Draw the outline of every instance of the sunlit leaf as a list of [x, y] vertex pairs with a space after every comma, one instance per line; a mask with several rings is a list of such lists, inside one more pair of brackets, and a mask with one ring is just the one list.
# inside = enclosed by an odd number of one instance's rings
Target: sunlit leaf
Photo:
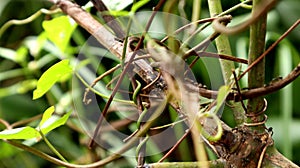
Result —
[[51, 40], [62, 52], [66, 51], [66, 49], [69, 43], [71, 36], [77, 25], [74, 21], [67, 16], [61, 16], [50, 20], [44, 21], [42, 24], [43, 27], [49, 40]]
[[71, 111], [65, 114], [61, 117], [57, 116], [58, 115], [53, 115], [44, 122], [42, 123], [44, 124], [40, 125], [40, 128], [43, 134], [46, 134], [51, 131], [58, 127], [59, 127], [65, 124], [69, 117], [71, 113]]
[[220, 109], [220, 108], [225, 100], [230, 91], [230, 87], [228, 85], [224, 85], [220, 87], [218, 92], [217, 101], [217, 108], [216, 108], [217, 110]]
[[16, 54], [16, 61], [20, 63], [24, 62], [25, 64], [26, 59], [27, 54], [28, 56], [28, 50], [25, 46], [21, 46], [21, 47], [17, 49]]
[[43, 116], [41, 121], [39, 125], [39, 129], [41, 130], [43, 134], [45, 134], [60, 126], [65, 124], [65, 123], [68, 119], [71, 113], [71, 111], [65, 114], [61, 117], [56, 115], [53, 115], [53, 113], [55, 110], [54, 106], [50, 106], [43, 114]]
[[47, 71], [44, 72], [40, 78], [37, 83], [37, 88], [34, 90], [33, 95], [33, 99], [35, 99], [39, 98], [45, 94], [56, 82], [66, 75], [70, 75], [72, 71], [72, 69], [69, 64], [69, 60], [63, 60], [59, 62], [50, 67]]
[[39, 125], [40, 126], [42, 126], [52, 115], [55, 110], [54, 106], [52, 106], [47, 109], [46, 110], [43, 114], [42, 119]]
[[40, 135], [38, 131], [35, 129], [31, 127], [27, 126], [25, 127], [18, 128], [7, 130], [3, 130], [5, 131], [0, 132], [0, 139], [29, 139], [37, 137]]

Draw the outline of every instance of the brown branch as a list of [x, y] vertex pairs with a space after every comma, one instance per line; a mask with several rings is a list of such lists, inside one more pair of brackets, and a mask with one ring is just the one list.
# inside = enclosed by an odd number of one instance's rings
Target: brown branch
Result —
[[172, 148], [158, 161], [158, 163], [163, 162], [173, 151], [174, 153], [174, 151], [181, 143], [190, 133], [191, 131], [191, 129], [187, 129], [189, 130], [186, 130], [184, 135], [175, 143], [177, 144], [174, 144]]
[[13, 127], [5, 120], [0, 118], [0, 124], [4, 125], [6, 128], [7, 129], [12, 129]]
[[207, 57], [218, 58], [226, 60], [228, 60], [240, 63], [247, 64], [248, 64], [248, 60], [239, 58], [232, 56], [224, 54], [215, 53], [202, 51], [200, 52], [199, 52], [196, 54], [200, 57]]
[[[115, 36], [96, 20], [87, 12], [82, 9], [81, 7], [76, 4], [75, 4], [68, 0], [47, 0], [49, 1], [56, 4], [65, 14], [69, 16], [76, 21], [76, 23], [86, 30], [93, 36], [106, 48], [113, 54], [120, 59], [122, 58], [122, 55], [124, 44], [117, 40], [116, 40]], [[155, 71], [153, 69], [147, 61], [143, 59], [139, 59], [141, 60], [135, 60], [134, 62], [135, 66], [134, 71], [140, 76], [148, 83], [149, 83], [155, 79], [158, 73]], [[128, 60], [131, 58], [127, 58], [133, 55], [131, 54], [129, 50], [127, 54], [126, 52], [126, 59], [124, 60]], [[143, 76], [147, 76], [147, 79], [143, 78]]]
[[[115, 40], [113, 35], [108, 31], [88, 13], [86, 12], [77, 5], [67, 0], [49, 0], [49, 1], [57, 4], [61, 8], [63, 12], [70, 16], [81, 26], [93, 35], [94, 35], [99, 42], [110, 50], [114, 54], [120, 58], [123, 48], [123, 44]], [[13, 141], [8, 141], [8, 143], [31, 152], [59, 165], [70, 167], [99, 167], [110, 162], [122, 156], [118, 154], [124, 152], [130, 148], [136, 141], [136, 139], [131, 139], [129, 143], [125, 144], [121, 150], [114, 154], [100, 161], [85, 166], [66, 163], [51, 157], [31, 148]], [[297, 78], [300, 74], [300, 63], [287, 77], [280, 81], [274, 83], [265, 87], [257, 88], [242, 92], [241, 93], [242, 100], [243, 99], [260, 96], [271, 93], [282, 88]], [[235, 131], [223, 125], [224, 133], [218, 144], [214, 144], [215, 146], [219, 145], [220, 147], [218, 153], [220, 153], [222, 158], [227, 155], [232, 151], [222, 151], [221, 147], [230, 147], [227, 149], [232, 149], [233, 145], [240, 144], [244, 141], [237, 141], [246, 137], [242, 134], [244, 130], [240, 130], [237, 135]], [[208, 90], [200, 87], [200, 94], [205, 97], [216, 97], [218, 93], [217, 91]], [[137, 136], [143, 136], [151, 126], [151, 121], [145, 125], [142, 130], [137, 133]], [[146, 71], [144, 66], [150, 66], [151, 73], [155, 74], [152, 69], [152, 68], [148, 63], [144, 61], [143, 64], [137, 65], [140, 63], [135, 60], [135, 64], [141, 68], [142, 70]], [[161, 106], [155, 113], [156, 116], [161, 112], [167, 102], [166, 100]], [[237, 94], [233, 92], [229, 94], [228, 99], [235, 99]], [[130, 60], [127, 65], [131, 63], [134, 59], [134, 55], [131, 55]], [[212, 128], [209, 122], [207, 129]], [[142, 40], [140, 40], [138, 46], [141, 45]], [[245, 148], [240, 148], [239, 150], [243, 149], [247, 149], [245, 145]], [[205, 129], [206, 127], [204, 124], [203, 126]], [[142, 59], [137, 61], [143, 61]], [[137, 50], [137, 46], [135, 50]]]
[[120, 39], [124, 39], [126, 35], [125, 34], [125, 33], [122, 29], [120, 25], [114, 17], [108, 14], [108, 9], [105, 4], [104, 4], [102, 0], [91, 0], [95, 7], [100, 13], [101, 11], [101, 15], [109, 27], [115, 32], [116, 36]]
[[256, 88], [250, 90], [245, 92], [242, 92], [242, 99], [247, 99], [252, 98], [269, 94], [278, 90], [284, 87], [295, 80], [300, 74], [300, 62], [295, 69], [291, 72], [283, 79], [273, 83], [270, 85], [264, 87]]
[[[216, 31], [214, 32], [208, 37], [200, 43], [191, 49], [186, 52], [182, 58], [184, 59], [188, 58], [192, 53], [192, 56], [195, 52], [199, 52], [201, 50], [205, 48], [220, 35], [220, 33]], [[223, 23], [222, 24], [226, 25], [231, 21], [232, 17], [227, 15], [225, 16], [223, 16], [219, 18], [219, 21]]]
[[[107, 48], [114, 54], [120, 58], [122, 52], [123, 44], [115, 40], [113, 35], [108, 31], [104, 28], [102, 28], [102, 25], [97, 21], [88, 13], [82, 9], [77, 5], [67, 0], [61, 0], [56, 3], [62, 10], [65, 13], [71, 17], [81, 26], [89, 32], [103, 45]], [[299, 76], [299, 66], [291, 72], [285, 79], [276, 82], [271, 85], [264, 87], [252, 89], [241, 93], [242, 99], [246, 99], [264, 95], [274, 92], [282, 88], [291, 82]], [[136, 69], [138, 73], [144, 73], [138, 75], [145, 76], [145, 71], [149, 73], [146, 75], [152, 76], [153, 80], [157, 77], [157, 73], [153, 71], [152, 67], [144, 60], [136, 60], [135, 63], [137, 67]], [[210, 90], [203, 88], [198, 89], [200, 94], [204, 97], [211, 98], [215, 98], [219, 92]], [[234, 93], [230, 93], [227, 99], [231, 100], [235, 99], [237, 94], [233, 92]], [[48, 0], [51, 2], [56, 2], [53, 0]], [[150, 83], [152, 80], [150, 81], [145, 81]], [[148, 80], [151, 78], [147, 78]]]
[[[253, 98], [266, 95], [274, 92], [284, 87], [295, 80], [300, 74], [300, 62], [295, 69], [289, 73], [286, 77], [281, 80], [274, 82], [271, 84], [264, 87], [262, 87], [251, 89], [247, 91], [242, 91], [240, 97], [237, 92], [232, 92], [228, 94], [227, 100], [232, 100], [239, 101], [239, 97], [244, 100], [245, 99]], [[189, 86], [189, 89], [196, 90], [194, 91], [199, 90], [200, 95], [207, 98], [216, 98], [218, 94], [218, 91], [210, 90], [203, 88], [195, 88], [195, 86]]]
[[85, 11], [78, 5], [68, 0], [47, 0], [57, 5], [65, 14], [69, 16], [76, 21], [76, 23], [82, 27], [97, 39], [102, 45], [108, 49], [114, 54], [120, 58], [121, 56], [122, 43], [116, 41], [114, 36], [96, 20], [89, 13]]
[[[234, 77], [235, 83], [239, 97], [242, 97], [240, 96], [241, 94], [240, 88], [237, 78], [237, 76], [234, 69], [232, 69], [232, 72]], [[247, 109], [242, 99], [238, 100], [240, 101], [243, 108], [246, 113]]]

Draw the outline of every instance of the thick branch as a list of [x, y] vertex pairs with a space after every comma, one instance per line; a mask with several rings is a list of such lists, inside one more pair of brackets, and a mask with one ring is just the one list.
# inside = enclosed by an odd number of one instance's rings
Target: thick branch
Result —
[[[250, 31], [249, 48], [248, 61], [250, 65], [263, 53], [265, 49], [265, 42], [267, 18], [267, 12], [263, 13], [250, 27]], [[263, 59], [251, 69], [248, 74], [248, 88], [252, 89], [264, 86], [265, 80], [265, 60]], [[265, 106], [264, 102], [263, 97], [256, 97], [248, 99], [247, 109], [246, 113], [255, 116], [247, 117], [246, 122], [253, 123], [258, 123], [264, 120], [264, 114], [253, 115], [260, 112]], [[259, 13], [261, 9], [261, 4], [267, 2], [263, 0], [253, 0], [253, 4], [252, 13], [253, 14]], [[265, 132], [264, 125], [258, 125], [254, 127], [250, 127], [260, 132]]]
[[122, 49], [122, 43], [116, 41], [114, 36], [107, 29], [91, 16], [88, 12], [84, 11], [81, 7], [74, 3], [68, 0], [48, 0], [51, 2], [56, 4], [65, 14], [69, 16], [76, 21], [76, 23], [80, 25], [82, 27], [97, 39], [100, 43], [114, 54], [120, 58], [121, 57]]

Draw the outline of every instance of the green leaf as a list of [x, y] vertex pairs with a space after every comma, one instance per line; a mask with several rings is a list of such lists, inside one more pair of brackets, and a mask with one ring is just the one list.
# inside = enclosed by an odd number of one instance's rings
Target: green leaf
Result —
[[17, 128], [9, 130], [5, 130], [1, 132], [0, 133], [0, 139], [28, 139], [35, 138], [40, 136], [39, 132], [35, 129], [31, 127], [27, 126], [25, 127]]
[[44, 95], [56, 82], [62, 78], [67, 75], [69, 75], [72, 73], [72, 69], [69, 64], [69, 60], [63, 60], [55, 64], [46, 71], [44, 72], [40, 78], [37, 83], [37, 88], [34, 90], [33, 95], [33, 99], [37, 99]]
[[231, 87], [230, 89], [230, 86], [226, 85], [224, 85], [220, 87], [218, 92], [217, 101], [217, 106], [216, 111], [218, 111], [222, 105], [230, 91]]
[[[65, 114], [61, 117], [54, 115], [53, 115], [41, 124], [40, 125], [40, 129], [44, 135], [45, 134], [46, 134], [51, 131], [60, 126], [64, 125], [68, 119], [72, 111], [69, 112]], [[52, 112], [50, 111], [48, 112], [46, 113], [48, 113]]]
[[42, 22], [42, 25], [46, 33], [48, 39], [52, 41], [62, 52], [65, 52], [68, 46], [71, 36], [77, 25], [72, 19], [67, 16], [61, 16], [51, 20]]
[[45, 112], [43, 114], [41, 122], [39, 124], [39, 129], [43, 132], [41, 133], [46, 134], [56, 128], [60, 126], [65, 124], [65, 123], [69, 117], [71, 113], [71, 111], [65, 114], [61, 117], [60, 117], [56, 115], [52, 115], [55, 110], [54, 106], [52, 106], [45, 110]]
[[41, 122], [39, 124], [40, 127], [50, 118], [55, 110], [54, 106], [52, 106], [47, 109], [46, 110], [43, 114]]
[[28, 50], [25, 46], [21, 46], [21, 47], [17, 49], [16, 54], [16, 61], [19, 63], [23, 63], [25, 64], [27, 60], [26, 61], [26, 57], [28, 54]]

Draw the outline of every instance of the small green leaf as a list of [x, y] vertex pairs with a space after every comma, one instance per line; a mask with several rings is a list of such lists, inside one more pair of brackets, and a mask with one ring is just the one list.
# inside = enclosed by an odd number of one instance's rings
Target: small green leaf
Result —
[[26, 63], [27, 59], [26, 61], [26, 57], [28, 54], [28, 50], [25, 46], [21, 46], [21, 47], [17, 49], [16, 53], [16, 57], [15, 57], [17, 62], [20, 63]]
[[37, 88], [34, 90], [33, 95], [33, 99], [37, 99], [44, 95], [56, 82], [66, 75], [70, 75], [72, 71], [72, 69], [69, 64], [69, 60], [63, 60], [55, 64], [46, 71], [44, 72], [40, 78], [37, 83]]
[[219, 88], [217, 99], [217, 106], [216, 110], [218, 111], [222, 105], [230, 91], [230, 86], [226, 85], [222, 86]]
[[71, 36], [77, 25], [72, 19], [67, 16], [61, 16], [50, 20], [44, 21], [42, 24], [43, 27], [49, 40], [51, 40], [62, 52], [66, 51], [66, 49], [68, 46]]
[[48, 110], [47, 108], [43, 114], [42, 119], [39, 125], [41, 127], [52, 115], [55, 110], [54, 106], [49, 107]]
[[45, 134], [46, 134], [51, 131], [60, 126], [64, 125], [68, 119], [71, 113], [71, 111], [65, 114], [61, 117], [54, 115], [53, 115], [46, 121], [42, 124], [40, 124], [40, 129], [44, 135]]
[[39, 132], [35, 129], [31, 127], [27, 126], [25, 127], [17, 128], [9, 130], [5, 130], [1, 132], [0, 133], [0, 139], [28, 139], [35, 138], [40, 136]]

